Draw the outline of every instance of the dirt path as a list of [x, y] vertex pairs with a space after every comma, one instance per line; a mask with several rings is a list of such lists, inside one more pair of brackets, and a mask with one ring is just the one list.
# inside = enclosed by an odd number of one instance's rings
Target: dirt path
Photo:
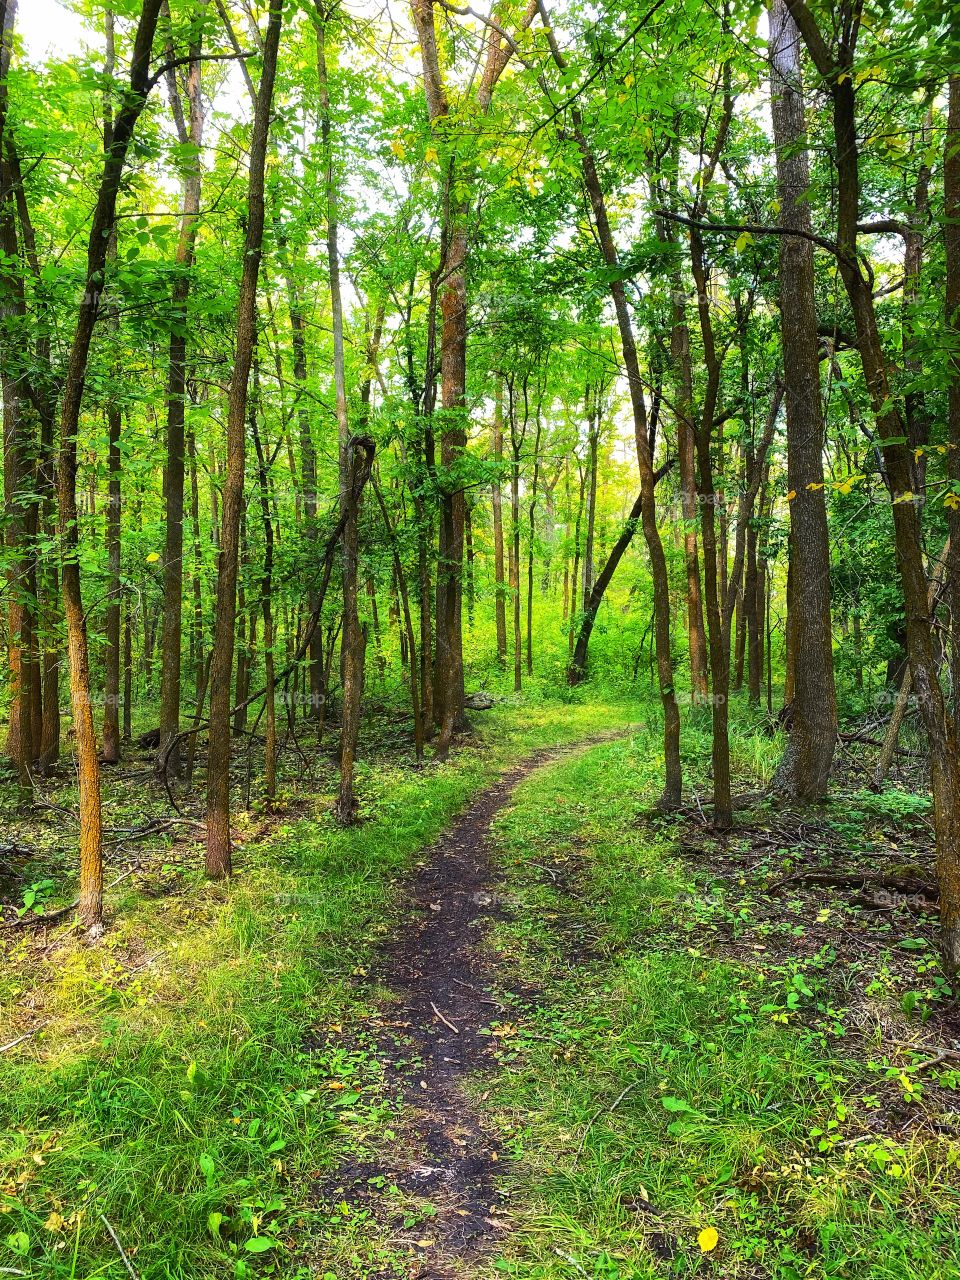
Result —
[[[498, 874], [494, 864], [490, 829], [493, 819], [509, 802], [513, 789], [536, 769], [566, 755], [623, 735], [618, 732], [539, 752], [508, 772], [476, 799], [427, 853], [408, 890], [410, 927], [385, 947], [379, 977], [396, 995], [378, 1045], [389, 1079], [406, 1102], [408, 1121], [394, 1167], [352, 1166], [341, 1170], [331, 1189], [354, 1205], [364, 1205], [390, 1232], [394, 1245], [410, 1250], [409, 1280], [458, 1280], [507, 1231], [500, 1210], [499, 1178], [503, 1167], [499, 1140], [463, 1089], [464, 1078], [490, 1068], [494, 1039], [481, 1031], [506, 1016], [491, 986], [498, 978], [483, 947], [490, 921], [503, 911], [496, 893]], [[405, 1192], [426, 1201], [430, 1211], [411, 1227], [391, 1218], [382, 1197], [370, 1187], [385, 1176]]]

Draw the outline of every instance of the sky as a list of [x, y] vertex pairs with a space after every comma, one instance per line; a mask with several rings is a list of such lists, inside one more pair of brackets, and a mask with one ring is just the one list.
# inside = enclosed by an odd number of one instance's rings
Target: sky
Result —
[[17, 28], [23, 39], [27, 56], [31, 62], [36, 62], [48, 55], [63, 56], [78, 49], [84, 38], [83, 24], [79, 16], [55, 0], [21, 0], [17, 12]]

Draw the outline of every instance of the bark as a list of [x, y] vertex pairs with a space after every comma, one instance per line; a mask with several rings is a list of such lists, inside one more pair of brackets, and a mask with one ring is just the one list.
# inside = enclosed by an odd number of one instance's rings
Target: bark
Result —
[[[819, 369], [819, 345], [814, 294], [813, 244], [806, 238], [785, 235], [780, 238], [780, 311], [785, 382], [791, 551], [794, 684], [789, 738], [772, 786], [804, 804], [825, 798], [837, 739], [837, 713], [833, 663], [829, 541], [823, 471], [824, 428]], [[810, 185], [800, 61], [800, 37], [784, 0], [775, 0], [769, 10], [771, 103], [776, 152], [781, 227], [808, 233], [812, 230], [809, 201]]]
[[[671, 650], [669, 581], [665, 556], [656, 517], [654, 468], [648, 433], [646, 406], [632, 321], [623, 280], [619, 273], [619, 259], [609, 222], [605, 198], [591, 147], [584, 133], [579, 112], [573, 111], [576, 142], [580, 153], [582, 170], [600, 246], [606, 265], [614, 270], [609, 287], [616, 315], [629, 387], [641, 484], [641, 523], [650, 558], [654, 592], [654, 625], [659, 686], [664, 718], [664, 745], [665, 777], [661, 804], [668, 808], [678, 807], [681, 798], [680, 719], [675, 690]], [[564, 61], [552, 40], [555, 60]]]
[[250, 424], [257, 457], [259, 499], [264, 539], [264, 554], [261, 581], [261, 602], [265, 674], [264, 705], [264, 791], [268, 806], [272, 807], [276, 798], [277, 770], [277, 732], [275, 663], [274, 648], [276, 641], [274, 630], [273, 596], [274, 528], [271, 510], [271, 494], [268, 462], [258, 428], [258, 371], [255, 357], [253, 373], [254, 394], [251, 401]]
[[498, 663], [502, 666], [506, 665], [507, 649], [506, 610], [506, 585], [504, 579], [504, 543], [500, 475], [503, 459], [503, 390], [502, 379], [498, 376], [496, 384], [493, 428], [492, 433], [493, 456], [497, 472], [491, 486], [491, 499], [494, 546], [494, 577], [497, 654]]
[[120, 759], [120, 726], [121, 630], [121, 465], [120, 441], [122, 420], [119, 406], [112, 402], [108, 407], [108, 470], [109, 482], [106, 524], [106, 541], [108, 561], [108, 597], [105, 622], [104, 689], [104, 708], [102, 742], [102, 761], [107, 764], [117, 764]]
[[[441, 437], [441, 464], [444, 476], [440, 491], [439, 564], [437, 582], [436, 659], [435, 703], [441, 726], [435, 753], [440, 760], [448, 755], [455, 728], [461, 723], [464, 692], [462, 633], [462, 572], [464, 529], [464, 496], [456, 478], [456, 466], [466, 446], [467, 262], [469, 247], [470, 194], [474, 176], [473, 162], [460, 160], [450, 129], [451, 112], [438, 49], [434, 0], [412, 0], [411, 8], [421, 55], [423, 86], [431, 125], [438, 137], [453, 143], [447, 163], [440, 270], [440, 309], [442, 320], [440, 351], [441, 404], [444, 411], [444, 426]], [[489, 112], [494, 89], [510, 59], [513, 47], [496, 28], [489, 28], [483, 70], [476, 92], [476, 104], [482, 114]], [[521, 25], [527, 28], [536, 12], [536, 0], [529, 0]]]
[[[17, 768], [21, 794], [26, 798], [32, 790], [32, 771], [36, 749], [34, 701], [39, 688], [38, 673], [30, 655], [36, 641], [37, 607], [33, 546], [36, 533], [36, 511], [33, 501], [32, 434], [21, 398], [20, 381], [23, 375], [16, 353], [22, 341], [26, 307], [23, 282], [19, 269], [19, 248], [11, 186], [14, 175], [8, 162], [0, 159], [0, 244], [5, 260], [0, 275], [0, 324], [4, 333], [2, 369], [4, 500], [9, 567], [7, 575], [8, 648], [10, 707], [6, 753]], [[0, 0], [0, 158], [4, 155], [8, 96], [7, 86], [17, 5], [15, 0]]]
[[[950, 449], [948, 453], [948, 469], [955, 496], [960, 497], [960, 73], [951, 76], [948, 88], [948, 108], [943, 160], [945, 281], [945, 324], [950, 353], [947, 414]], [[950, 661], [951, 685], [954, 715], [960, 710], [960, 500], [948, 509], [948, 521], [952, 549], [948, 577], [948, 599], [951, 618]], [[955, 35], [960, 28], [960, 19], [954, 18], [952, 26]]]
[[340, 787], [335, 809], [336, 818], [343, 826], [355, 822], [357, 805], [354, 789], [355, 760], [359, 734], [364, 671], [365, 639], [360, 623], [358, 607], [359, 581], [359, 496], [354, 500], [351, 480], [354, 464], [347, 400], [343, 319], [338, 242], [339, 190], [335, 171], [331, 132], [330, 103], [324, 41], [325, 33], [322, 22], [318, 27], [317, 61], [319, 85], [321, 140], [325, 158], [326, 211], [327, 219], [327, 260], [332, 319], [336, 414], [338, 427], [340, 504], [346, 517], [342, 541], [343, 613], [341, 648], [342, 686], [342, 705], [340, 753]]
[[[185, 423], [188, 326], [188, 304], [200, 205], [202, 175], [199, 152], [202, 145], [204, 118], [201, 85], [201, 39], [198, 33], [190, 42], [186, 81], [187, 117], [184, 113], [175, 70], [167, 75], [168, 92], [180, 143], [198, 149], [187, 161], [183, 174], [180, 225], [175, 260], [176, 275], [172, 286], [168, 359], [166, 435], [166, 456], [163, 483], [165, 534], [163, 570], [164, 613], [161, 658], [160, 737], [158, 760], [164, 758], [171, 773], [180, 772], [179, 739], [182, 668], [182, 638], [185, 448]], [[167, 50], [168, 61], [173, 55], [172, 43]]]
[[80, 305], [63, 388], [60, 418], [59, 480], [59, 530], [61, 546], [62, 588], [70, 664], [70, 681], [79, 784], [80, 836], [80, 871], [79, 918], [82, 925], [95, 933], [102, 929], [103, 889], [102, 827], [99, 766], [90, 692], [89, 650], [80, 576], [77, 494], [77, 438], [90, 348], [100, 305], [109, 242], [115, 221], [117, 198], [131, 140], [150, 88], [149, 64], [161, 0], [143, 0], [135, 39], [129, 81], [115, 120], [109, 146], [105, 151], [103, 170], [89, 234], [84, 295]]
[[938, 676], [937, 653], [929, 607], [919, 515], [913, 492], [913, 481], [904, 418], [892, 391], [877, 321], [871, 282], [857, 255], [860, 184], [854, 72], [856, 35], [847, 26], [842, 30], [835, 57], [804, 0], [786, 1], [830, 96], [835, 134], [838, 203], [837, 262], [854, 319], [859, 353], [875, 417], [892, 504], [895, 541], [906, 619], [907, 651], [915, 694], [928, 739], [940, 902], [941, 939], [945, 968], [953, 974], [960, 966], [960, 773], [958, 769], [956, 728], [946, 706]]
[[227, 425], [227, 465], [223, 489], [223, 514], [218, 571], [214, 641], [210, 669], [210, 721], [208, 753], [206, 871], [211, 878], [222, 878], [232, 872], [229, 795], [231, 734], [230, 711], [240, 524], [243, 504], [248, 383], [255, 342], [256, 295], [261, 261], [264, 224], [264, 173], [282, 17], [282, 0], [271, 0], [251, 139], [247, 201], [247, 222], [238, 307], [234, 366], [229, 389]]

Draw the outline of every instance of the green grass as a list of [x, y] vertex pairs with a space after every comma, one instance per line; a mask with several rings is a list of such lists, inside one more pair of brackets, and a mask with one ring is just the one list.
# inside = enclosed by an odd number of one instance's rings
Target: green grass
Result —
[[348, 832], [333, 827], [324, 796], [309, 816], [277, 827], [266, 844], [241, 847], [238, 874], [230, 887], [207, 885], [194, 868], [169, 873], [173, 894], [148, 900], [127, 880], [112, 904], [111, 928], [102, 944], [88, 948], [65, 930], [49, 952], [35, 950], [30, 935], [6, 944], [0, 1000], [0, 1044], [39, 1022], [41, 1033], [0, 1057], [0, 1267], [29, 1277], [72, 1278], [127, 1275], [102, 1218], [111, 1224], [142, 1280], [185, 1280], [199, 1277], [314, 1274], [293, 1264], [294, 1242], [328, 1230], [310, 1196], [311, 1179], [348, 1153], [389, 1136], [392, 1111], [380, 1088], [379, 1066], [363, 1045], [364, 998], [353, 977], [364, 970], [376, 942], [391, 926], [397, 886], [416, 855], [499, 767], [542, 745], [580, 737], [631, 719], [631, 705], [560, 705], [533, 697], [500, 707], [482, 720], [484, 743], [460, 750], [450, 764], [418, 771], [385, 762], [363, 768], [359, 781], [367, 822]]
[[[710, 958], [697, 883], [670, 852], [667, 823], [659, 839], [642, 818], [657, 790], [656, 743], [643, 736], [599, 747], [540, 771], [523, 785], [497, 825], [502, 861], [517, 910], [496, 934], [505, 969], [540, 990], [537, 1009], [519, 1016], [491, 1102], [517, 1157], [512, 1183], [516, 1233], [483, 1274], [554, 1280], [587, 1276], [615, 1280], [675, 1275], [872, 1280], [945, 1280], [960, 1273], [960, 1143], [949, 1111], [938, 1135], [917, 1125], [914, 1138], [868, 1140], [873, 1113], [888, 1108], [923, 1111], [922, 1088], [911, 1078], [842, 1054], [843, 1041], [826, 1033], [802, 969]], [[742, 769], [764, 759], [762, 746], [744, 740], [735, 749]], [[720, 1243], [703, 1254], [697, 1236], [712, 1227]], [[688, 734], [685, 745], [694, 762], [696, 738]], [[671, 1240], [674, 1257], [655, 1255]], [[878, 1003], [878, 1022], [893, 1016]]]

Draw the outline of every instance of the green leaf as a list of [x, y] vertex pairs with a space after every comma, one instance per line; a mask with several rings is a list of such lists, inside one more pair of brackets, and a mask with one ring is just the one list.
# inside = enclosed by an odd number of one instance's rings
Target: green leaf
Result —
[[268, 1251], [276, 1246], [278, 1242], [270, 1237], [257, 1236], [250, 1239], [245, 1243], [245, 1250], [251, 1253], [260, 1254]]

